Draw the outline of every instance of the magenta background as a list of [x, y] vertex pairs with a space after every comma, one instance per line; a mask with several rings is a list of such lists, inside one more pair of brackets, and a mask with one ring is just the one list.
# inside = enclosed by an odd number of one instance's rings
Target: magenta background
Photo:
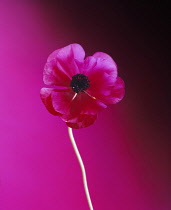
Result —
[[168, 144], [170, 137], [169, 97], [168, 88], [168, 66], [169, 58], [167, 54], [167, 43], [168, 39], [167, 24], [167, 11], [159, 5], [127, 3], [96, 2], [66, 1], [62, 4], [58, 1], [15, 1], [0, 1], [0, 150], [0, 210], [71, 210], [87, 210], [88, 207], [83, 187], [81, 173], [78, 163], [69, 140], [65, 123], [59, 118], [48, 113], [39, 98], [39, 91], [43, 87], [42, 74], [44, 65], [49, 54], [54, 50], [75, 42], [82, 44], [88, 56], [97, 51], [102, 51], [111, 55], [118, 65], [120, 75], [126, 83], [126, 95], [122, 102], [111, 106], [101, 113], [93, 126], [83, 129], [73, 131], [86, 168], [90, 193], [95, 210], [167, 210], [171, 209], [169, 178], [169, 153]]

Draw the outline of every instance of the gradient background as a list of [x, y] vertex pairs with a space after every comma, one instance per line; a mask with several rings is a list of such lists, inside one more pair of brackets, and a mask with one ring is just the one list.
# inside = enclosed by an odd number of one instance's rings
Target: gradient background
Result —
[[133, 1], [62, 1], [31, 1], [27, 0], [17, 1], [6, 1], [0, 0], [0, 210], [89, 210], [85, 196], [80, 168], [69, 140], [65, 123], [59, 118], [49, 114], [40, 100], [39, 91], [43, 87], [42, 74], [44, 65], [49, 54], [56, 49], [72, 43], [81, 43], [88, 56], [97, 51], [102, 51], [111, 55], [118, 65], [119, 75], [124, 79], [126, 86], [126, 94], [124, 99], [116, 105], [109, 106], [104, 112], [100, 113], [96, 122], [90, 127], [73, 131], [86, 168], [89, 188], [95, 210], [171, 210], [169, 178], [169, 144], [170, 136], [169, 75], [169, 53], [168, 44], [170, 39], [169, 34], [169, 11], [163, 2], [161, 6], [158, 0], [150, 3], [137, 3]]

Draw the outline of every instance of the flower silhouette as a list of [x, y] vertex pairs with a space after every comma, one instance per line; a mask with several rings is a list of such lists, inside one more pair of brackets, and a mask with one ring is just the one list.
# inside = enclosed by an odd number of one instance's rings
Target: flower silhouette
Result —
[[41, 89], [40, 94], [42, 101], [49, 112], [54, 115], [61, 117], [66, 123], [68, 127], [75, 128], [83, 128], [93, 124], [97, 117], [98, 112], [106, 108], [108, 104], [115, 104], [123, 99], [124, 93], [124, 83], [122, 79], [117, 76], [117, 68], [116, 64], [112, 58], [108, 54], [101, 52], [97, 52], [92, 56], [85, 58], [85, 53], [82, 47], [78, 44], [72, 44], [60, 49], [55, 51], [48, 57], [47, 62], [44, 69], [43, 76], [43, 82], [49, 87]]

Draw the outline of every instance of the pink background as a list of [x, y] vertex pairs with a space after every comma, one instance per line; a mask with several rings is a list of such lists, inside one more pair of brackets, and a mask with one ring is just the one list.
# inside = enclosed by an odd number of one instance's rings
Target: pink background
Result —
[[102, 51], [111, 55], [118, 65], [119, 73], [126, 83], [126, 96], [119, 104], [108, 107], [104, 112], [100, 113], [96, 122], [90, 127], [73, 131], [86, 168], [90, 193], [95, 210], [171, 210], [169, 178], [169, 154], [168, 143], [170, 139], [169, 97], [168, 88], [168, 68], [169, 58], [167, 54], [167, 42], [169, 37], [167, 31], [167, 11], [159, 5], [131, 3], [124, 2], [113, 4], [109, 1], [102, 2], [88, 1], [83, 2], [79, 1], [43, 1], [1, 1], [0, 2], [0, 210], [89, 210], [85, 196], [80, 168], [69, 140], [65, 123], [47, 112], [39, 97], [40, 90], [44, 85], [42, 81], [42, 74], [44, 65], [49, 54], [56, 49], [72, 43], [82, 44], [88, 56], [97, 51]]

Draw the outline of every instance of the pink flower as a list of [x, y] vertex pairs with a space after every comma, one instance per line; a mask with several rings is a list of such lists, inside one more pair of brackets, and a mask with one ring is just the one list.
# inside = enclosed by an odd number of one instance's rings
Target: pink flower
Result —
[[115, 104], [123, 99], [124, 93], [124, 84], [123, 80], [119, 77], [117, 77], [117, 67], [115, 62], [109, 55], [102, 52], [98, 52], [91, 56], [85, 58], [85, 53], [82, 47], [78, 44], [72, 44], [60, 49], [55, 51], [48, 57], [47, 62], [44, 69], [43, 76], [43, 80], [45, 84], [49, 86], [49, 87], [41, 89], [40, 94], [42, 100], [44, 104], [48, 111], [52, 114], [61, 117], [66, 123], [68, 127], [75, 128], [83, 128], [93, 124], [97, 117], [97, 113], [107, 107], [107, 104]]

